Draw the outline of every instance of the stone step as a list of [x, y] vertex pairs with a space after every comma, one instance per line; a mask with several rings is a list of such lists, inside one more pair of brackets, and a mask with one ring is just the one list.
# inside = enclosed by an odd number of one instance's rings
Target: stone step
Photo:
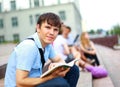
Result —
[[[109, 74], [108, 75], [108, 76], [104, 78], [94, 79], [93, 80], [93, 87], [104, 87], [102, 86], [107, 87], [114, 87], [112, 80]], [[102, 59], [103, 57], [104, 59], [104, 57], [103, 53], [104, 55], [103, 51], [102, 53], [100, 48], [99, 45], [94, 45], [96, 46], [97, 54], [99, 60], [102, 67], [103, 66], [105, 68], [106, 68]], [[108, 71], [108, 73], [109, 73], [109, 72]]]
[[92, 76], [90, 72], [84, 71], [86, 72], [82, 71], [81, 70], [80, 75], [78, 82], [77, 87], [92, 87]]
[[114, 86], [110, 77], [108, 75], [108, 77], [96, 79], [93, 79], [93, 87], [114, 87]]

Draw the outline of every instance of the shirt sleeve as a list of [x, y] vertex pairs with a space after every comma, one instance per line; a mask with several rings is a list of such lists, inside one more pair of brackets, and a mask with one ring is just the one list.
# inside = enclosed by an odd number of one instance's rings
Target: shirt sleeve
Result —
[[34, 63], [35, 59], [36, 58], [38, 49], [37, 48], [34, 43], [35, 42], [28, 40], [30, 41], [25, 41], [21, 43], [21, 44], [17, 46], [16, 51], [16, 56], [17, 64], [16, 68], [18, 69], [30, 71]]
[[56, 55], [55, 51], [52, 45], [50, 45], [49, 54], [49, 58], [51, 58], [51, 59], [55, 57]]

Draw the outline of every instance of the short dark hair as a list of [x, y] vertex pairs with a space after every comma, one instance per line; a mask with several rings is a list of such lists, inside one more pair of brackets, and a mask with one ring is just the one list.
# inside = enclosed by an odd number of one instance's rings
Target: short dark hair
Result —
[[65, 27], [71, 31], [71, 27], [69, 26], [67, 26]]
[[49, 13], [45, 13], [41, 15], [40, 16], [37, 22], [38, 25], [39, 23], [40, 27], [42, 23], [46, 21], [47, 21], [47, 23], [53, 26], [60, 28], [61, 26], [61, 22], [59, 16], [54, 13], [48, 12]]

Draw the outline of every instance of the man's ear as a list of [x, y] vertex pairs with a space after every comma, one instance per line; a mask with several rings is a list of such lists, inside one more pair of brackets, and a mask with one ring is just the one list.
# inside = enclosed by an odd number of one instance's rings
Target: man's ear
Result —
[[40, 32], [40, 25], [38, 23], [36, 26], [36, 31], [39, 32]]

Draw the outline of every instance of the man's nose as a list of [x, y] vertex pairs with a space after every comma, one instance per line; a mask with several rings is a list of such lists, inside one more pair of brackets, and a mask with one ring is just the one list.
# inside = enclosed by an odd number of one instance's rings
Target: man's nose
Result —
[[52, 28], [50, 31], [50, 34], [54, 34], [54, 30]]

